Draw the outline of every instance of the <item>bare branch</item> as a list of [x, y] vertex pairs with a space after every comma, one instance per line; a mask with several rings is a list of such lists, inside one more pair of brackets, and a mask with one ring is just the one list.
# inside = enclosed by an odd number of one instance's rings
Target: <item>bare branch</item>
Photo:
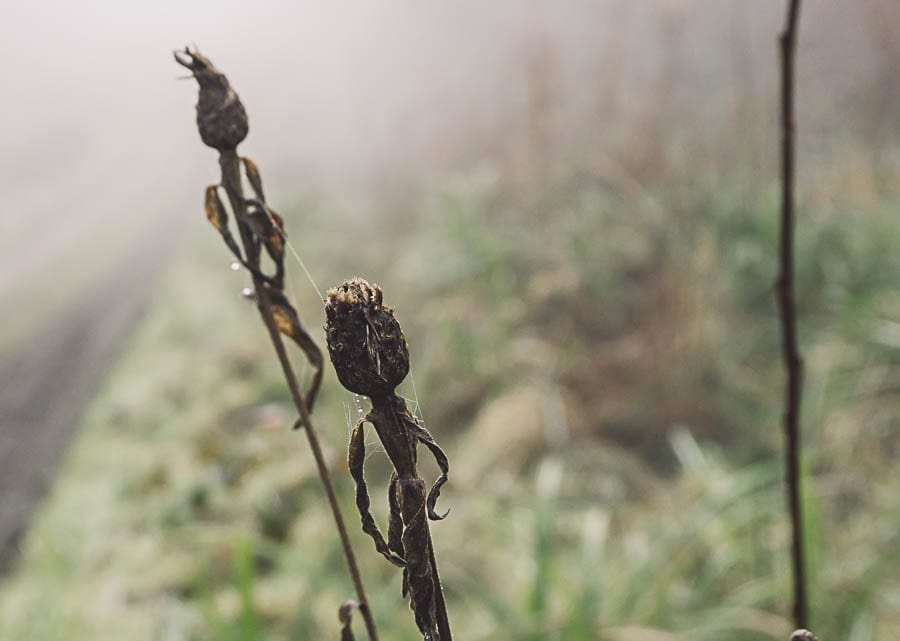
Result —
[[780, 38], [781, 65], [782, 179], [781, 227], [780, 242], [780, 271], [777, 283], [777, 290], [783, 337], [783, 356], [787, 372], [784, 429], [786, 448], [787, 497], [792, 528], [793, 616], [797, 628], [806, 628], [808, 617], [808, 601], [806, 581], [802, 515], [800, 458], [801, 454], [800, 413], [803, 365], [798, 349], [794, 271], [794, 230], [795, 226], [794, 199], [795, 162], [794, 79], [797, 28], [801, 0], [789, 0], [786, 24]]

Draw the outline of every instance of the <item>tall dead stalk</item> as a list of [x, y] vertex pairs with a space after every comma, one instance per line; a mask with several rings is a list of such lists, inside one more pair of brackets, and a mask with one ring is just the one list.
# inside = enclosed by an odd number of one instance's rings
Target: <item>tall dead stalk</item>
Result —
[[[253, 161], [238, 156], [236, 148], [248, 133], [248, 119], [243, 105], [224, 74], [199, 52], [186, 49], [174, 53], [177, 62], [190, 70], [201, 87], [197, 109], [197, 122], [202, 141], [220, 152], [221, 184], [207, 187], [205, 205], [208, 219], [219, 232], [228, 248], [252, 276], [255, 300], [282, 368], [292, 398], [300, 417], [295, 427], [303, 427], [318, 469], [340, 538], [344, 554], [357, 594], [359, 610], [364, 620], [370, 641], [378, 641], [377, 631], [331, 478], [310, 413], [321, 381], [323, 360], [321, 351], [303, 327], [297, 313], [284, 294], [284, 232], [282, 219], [266, 205], [260, 173]], [[315, 370], [312, 381], [304, 396], [286, 350], [282, 333], [292, 339], [304, 353]], [[241, 246], [234, 240], [229, 229], [227, 212], [218, 195], [219, 187], [224, 189], [238, 228]], [[263, 247], [275, 266], [275, 274], [265, 274], [260, 264]], [[245, 198], [241, 173], [242, 165], [256, 198]], [[349, 634], [349, 612], [340, 615], [345, 635]]]
[[784, 423], [786, 454], [787, 497], [792, 529], [793, 615], [797, 628], [806, 628], [808, 616], [808, 600], [805, 570], [805, 558], [801, 496], [801, 454], [800, 413], [803, 365], [798, 349], [794, 271], [794, 233], [795, 225], [794, 202], [795, 160], [794, 82], [796, 38], [801, 0], [789, 0], [785, 27], [780, 37], [781, 69], [781, 155], [782, 189], [780, 247], [780, 271], [777, 283], [777, 290], [783, 337], [783, 356], [787, 372]]

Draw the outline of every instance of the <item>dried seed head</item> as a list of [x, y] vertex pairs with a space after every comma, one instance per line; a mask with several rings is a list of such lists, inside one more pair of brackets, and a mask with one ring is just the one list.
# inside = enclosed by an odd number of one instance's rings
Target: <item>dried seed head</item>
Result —
[[226, 76], [213, 65], [210, 60], [196, 51], [186, 48], [182, 51], [175, 51], [174, 56], [177, 62], [190, 70], [200, 86], [199, 100], [197, 106], [197, 123], [202, 141], [207, 145], [221, 151], [233, 151], [247, 135], [249, 126], [246, 112], [238, 96], [231, 87]]
[[330, 356], [340, 382], [350, 391], [372, 397], [382, 397], [392, 393], [409, 372], [409, 360], [407, 344], [399, 324], [395, 318], [392, 309], [383, 305], [381, 289], [360, 278], [355, 278], [327, 291], [326, 308], [326, 336]]

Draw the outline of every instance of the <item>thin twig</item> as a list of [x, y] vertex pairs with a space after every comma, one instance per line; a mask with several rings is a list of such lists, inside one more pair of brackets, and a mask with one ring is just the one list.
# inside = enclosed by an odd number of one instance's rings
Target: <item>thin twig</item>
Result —
[[[295, 406], [300, 415], [300, 422], [304, 429], [321, 478], [340, 538], [346, 560], [357, 594], [360, 612], [364, 620], [370, 641], [378, 641], [378, 635], [358, 566], [327, 464], [308, 408], [274, 318], [268, 288], [260, 277], [251, 272], [260, 312], [279, 360]], [[221, 152], [222, 183], [225, 188], [237, 220], [246, 216], [246, 203], [244, 199], [240, 176], [240, 162], [236, 152]], [[248, 262], [258, 269], [259, 265], [259, 255], [252, 238], [245, 228], [241, 226], [241, 237]]]
[[800, 415], [803, 363], [798, 350], [794, 269], [794, 173], [795, 162], [794, 139], [795, 133], [794, 110], [794, 74], [797, 27], [801, 0], [789, 0], [785, 29], [780, 36], [781, 70], [781, 109], [782, 139], [781, 143], [782, 181], [780, 252], [780, 272], [777, 283], [778, 298], [783, 336], [783, 355], [787, 371], [784, 428], [786, 451], [787, 496], [792, 528], [793, 615], [797, 628], [807, 628], [808, 609], [802, 515], [800, 458], [801, 454]]

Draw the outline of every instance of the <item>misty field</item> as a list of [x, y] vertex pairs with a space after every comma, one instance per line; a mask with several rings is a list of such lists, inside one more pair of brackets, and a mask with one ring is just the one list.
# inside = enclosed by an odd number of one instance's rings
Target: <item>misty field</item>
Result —
[[[269, 48], [249, 36], [238, 45], [193, 18], [202, 50], [224, 69], [250, 113], [250, 134], [242, 146], [264, 170], [267, 196], [284, 219], [286, 296], [322, 350], [325, 290], [357, 275], [380, 285], [408, 340], [412, 372], [397, 391], [450, 457], [450, 474], [437, 506], [449, 516], [429, 526], [456, 639], [531, 641], [784, 641], [791, 633], [790, 524], [786, 514], [783, 454], [784, 369], [774, 283], [778, 272], [779, 206], [777, 47], [783, 7], [736, 1], [578, 3], [414, 8], [366, 4], [370, 30], [357, 41], [344, 9], [330, 9], [299, 30], [334, 29], [342, 56], [329, 57], [326, 34], [298, 46], [289, 28], [273, 26]], [[145, 244], [158, 243], [160, 283], [129, 346], [104, 378], [22, 544], [17, 564], [0, 582], [0, 640], [300, 641], [339, 638], [338, 606], [355, 594], [304, 435], [291, 429], [298, 416], [252, 298], [253, 280], [204, 221], [203, 186], [218, 180], [215, 153], [201, 146], [192, 123], [196, 84], [175, 82], [170, 49], [152, 50], [153, 92], [166, 92], [145, 133], [161, 130], [145, 182], [110, 184], [114, 199], [143, 212], [128, 234], [163, 219]], [[803, 376], [803, 502], [811, 623], [821, 641], [886, 641], [900, 637], [900, 114], [898, 9], [890, 0], [868, 0], [856, 8], [811, 1], [804, 8], [798, 47], [796, 289]], [[360, 530], [346, 446], [369, 401], [342, 389], [327, 358], [314, 416], [382, 640], [421, 640], [401, 591], [401, 577]], [[0, 339], [22, 344], [40, 309], [64, 309], [77, 277], [56, 266], [45, 290]], [[364, 461], [375, 519], [386, 526], [391, 462], [370, 430]], [[128, 256], [87, 261], [86, 274], [128, 267]], [[420, 469], [429, 486], [441, 470], [422, 453]], [[314, 377], [311, 366], [297, 370], [304, 389]]]

